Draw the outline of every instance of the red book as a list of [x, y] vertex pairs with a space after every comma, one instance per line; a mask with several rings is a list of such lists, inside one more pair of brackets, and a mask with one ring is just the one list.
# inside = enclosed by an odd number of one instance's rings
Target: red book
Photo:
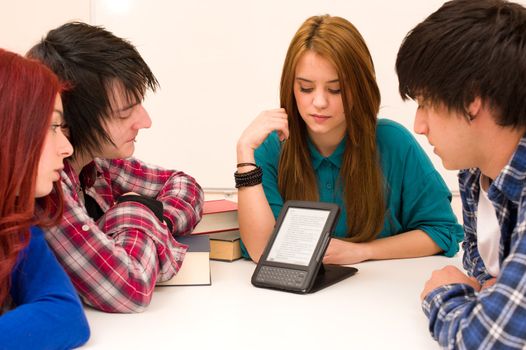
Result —
[[203, 216], [201, 220], [195, 228], [192, 234], [207, 234], [216, 232], [229, 231], [239, 229], [237, 207], [237, 203], [227, 200], [212, 200], [210, 201], [205, 201], [203, 211]]

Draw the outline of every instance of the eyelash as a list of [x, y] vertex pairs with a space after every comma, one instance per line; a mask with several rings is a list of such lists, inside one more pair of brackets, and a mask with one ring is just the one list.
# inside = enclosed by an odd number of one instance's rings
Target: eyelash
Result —
[[[300, 87], [300, 91], [304, 93], [311, 93], [313, 90], [313, 88], [306, 88]], [[328, 89], [328, 92], [334, 95], [340, 94], [341, 90], [339, 89], [335, 90], [331, 89]]]
[[62, 124], [51, 124], [51, 130], [55, 132], [56, 132], [56, 129], [62, 126], [60, 125]]
[[140, 102], [138, 102], [131, 105], [124, 110], [120, 111], [120, 112], [118, 116], [121, 119], [126, 119], [130, 117], [134, 108], [140, 104]]
[[58, 131], [57, 130], [57, 128], [61, 128], [62, 130], [67, 129], [68, 129], [68, 128], [67, 124], [63, 123], [61, 124], [51, 124], [51, 130], [54, 132]]

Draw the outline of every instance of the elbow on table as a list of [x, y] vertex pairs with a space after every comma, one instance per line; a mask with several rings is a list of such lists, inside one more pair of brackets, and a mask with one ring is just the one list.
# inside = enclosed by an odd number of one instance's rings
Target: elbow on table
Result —
[[98, 305], [88, 304], [92, 307], [100, 311], [108, 313], [141, 313], [146, 310], [150, 303], [151, 297], [147, 300], [142, 300], [138, 302], [137, 301], [133, 302], [128, 299], [129, 303], [123, 304], [124, 303], [114, 304], [110, 304]]
[[55, 326], [57, 329], [58, 334], [68, 334], [64, 340], [69, 343], [68, 348], [75, 348], [84, 345], [89, 340], [91, 333], [88, 321], [85, 314], [83, 307], [78, 298], [71, 299], [63, 304], [62, 310], [55, 316]]
[[114, 297], [106, 300], [102, 300], [91, 298], [83, 298], [85, 303], [89, 306], [97, 310], [108, 313], [140, 313], [146, 310], [151, 301], [153, 292], [153, 287], [152, 290], [144, 291], [137, 290], [133, 293], [126, 295], [121, 295], [122, 300], [118, 300]]
[[78, 323], [76, 327], [76, 333], [78, 336], [78, 344], [75, 346], [81, 346], [85, 344], [89, 339], [91, 335], [91, 331], [87, 320], [84, 314], [81, 315], [83, 316], [81, 319]]

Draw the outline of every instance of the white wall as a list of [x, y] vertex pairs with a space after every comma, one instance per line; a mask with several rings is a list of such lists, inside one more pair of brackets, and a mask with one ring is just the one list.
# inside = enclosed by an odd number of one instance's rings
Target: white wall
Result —
[[[183, 170], [196, 177], [205, 188], [233, 188], [233, 173], [235, 169], [235, 144], [240, 133], [261, 110], [278, 107], [278, 89], [283, 60], [290, 40], [301, 23], [309, 16], [327, 13], [344, 17], [354, 23], [367, 41], [375, 63], [382, 99], [380, 116], [394, 119], [412, 130], [412, 119], [415, 108], [414, 103], [403, 103], [399, 97], [394, 65], [397, 51], [402, 40], [408, 31], [442, 4], [443, 0], [370, 0], [366, 1], [348, 0], [272, 0], [260, 1], [226, 0], [177, 1], [161, 0], [52, 0], [48, 1], [28, 0], [0, 0], [0, 46], [23, 53], [50, 29], [66, 21], [75, 19], [104, 26], [118, 35], [130, 39], [138, 48], [160, 81], [162, 90], [148, 96], [145, 103], [153, 120], [153, 127], [139, 134], [136, 156], [148, 162]], [[452, 190], [457, 191], [456, 174], [443, 169], [439, 159], [434, 155], [424, 137], [416, 136]]]
[[0, 0], [0, 47], [23, 54], [37, 42], [39, 41], [46, 32], [66, 22], [75, 20], [89, 22], [90, 20], [90, 0], [48, 0], [44, 1], [34, 0]]
[[[146, 104], [153, 120], [152, 130], [144, 131], [139, 137], [136, 155], [150, 162], [182, 169], [195, 176], [205, 188], [232, 188], [235, 165], [235, 144], [240, 133], [261, 110], [279, 107], [279, 83], [282, 65], [289, 42], [300, 24], [309, 16], [327, 13], [344, 17], [355, 24], [367, 41], [376, 65], [377, 75], [382, 94], [381, 116], [395, 119], [410, 128], [415, 107], [412, 103], [403, 103], [397, 93], [397, 80], [394, 70], [396, 54], [402, 39], [411, 28], [442, 4], [442, 0], [403, 0], [395, 1], [377, 0], [361, 1], [277, 0], [255, 1], [234, 0], [212, 1], [153, 1], [139, 0], [131, 1], [93, 0], [93, 21], [134, 42], [161, 82], [162, 91], [148, 97]], [[452, 190], [457, 189], [455, 173], [440, 170]], [[440, 162], [432, 155], [433, 161], [442, 170]], [[422, 142], [428, 151], [427, 143], [422, 138]]]

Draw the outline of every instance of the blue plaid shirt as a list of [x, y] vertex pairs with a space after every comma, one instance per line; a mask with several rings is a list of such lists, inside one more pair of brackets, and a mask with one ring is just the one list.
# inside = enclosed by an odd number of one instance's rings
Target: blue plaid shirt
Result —
[[[480, 292], [465, 284], [451, 284], [433, 290], [424, 300], [423, 309], [430, 322], [430, 331], [442, 347], [450, 349], [526, 349], [526, 137], [523, 137], [511, 160], [491, 185], [488, 191], [488, 196], [495, 208], [501, 230], [501, 235], [499, 255], [500, 273], [497, 277], [496, 284]], [[480, 169], [470, 169], [459, 172], [460, 189], [462, 198], [465, 235], [463, 264], [469, 275], [474, 276], [482, 284], [491, 277], [488, 273], [478, 252], [476, 230], [477, 224], [476, 217], [479, 193]]]

